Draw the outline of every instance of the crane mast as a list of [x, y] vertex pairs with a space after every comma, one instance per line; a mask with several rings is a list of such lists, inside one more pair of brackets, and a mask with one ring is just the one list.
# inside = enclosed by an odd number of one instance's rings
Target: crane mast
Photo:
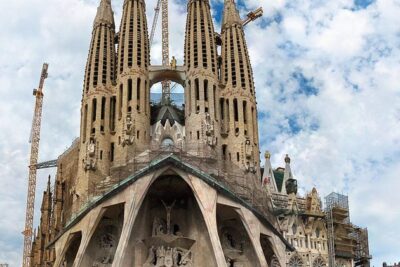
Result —
[[[158, 0], [157, 5], [155, 11], [150, 39], [150, 45], [152, 44], [156, 28], [159, 15], [160, 7], [161, 5], [162, 15], [162, 65], [167, 68], [170, 64], [169, 53], [169, 32], [168, 9], [168, 0]], [[170, 97], [171, 93], [170, 85], [170, 81], [164, 80], [166, 81], [162, 81], [162, 104], [166, 104], [170, 103]]]
[[40, 138], [41, 118], [42, 114], [43, 96], [43, 90], [44, 82], [48, 75], [48, 64], [44, 62], [42, 70], [38, 89], [34, 89], [33, 94], [35, 97], [35, 106], [32, 124], [31, 135], [30, 139], [31, 147], [30, 158], [28, 187], [27, 198], [26, 213], [25, 228], [23, 232], [24, 237], [24, 241], [23, 260], [22, 267], [30, 267], [30, 256], [32, 248], [32, 240], [34, 212], [35, 193], [36, 187], [36, 175], [37, 169], [38, 157]]

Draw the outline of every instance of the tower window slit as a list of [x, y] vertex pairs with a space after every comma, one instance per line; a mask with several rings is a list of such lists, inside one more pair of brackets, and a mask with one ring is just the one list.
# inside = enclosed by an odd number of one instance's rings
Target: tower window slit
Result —
[[204, 80], [204, 100], [207, 101], [208, 101], [208, 80]]
[[142, 26], [141, 28], [142, 20], [142, 13], [140, 9], [140, 5], [138, 1], [137, 10], [137, 39], [137, 65], [140, 66], [142, 65], [141, 51], [142, 41]]
[[190, 115], [191, 113], [191, 104], [192, 98], [191, 100], [192, 94], [191, 90], [192, 90], [191, 86], [191, 82], [189, 80], [188, 82], [188, 97], [187, 101], [188, 105], [188, 111]]
[[145, 80], [144, 91], [144, 101], [145, 105], [144, 110], [145, 108], [145, 113], [147, 114], [148, 98], [147, 100], [148, 93], [147, 95], [147, 80]]
[[229, 99], [226, 99], [226, 107], [225, 105], [226, 113], [226, 119], [228, 123], [230, 120], [230, 110]]
[[127, 102], [128, 100], [128, 107], [129, 105], [129, 101], [133, 100], [132, 99], [133, 90], [132, 85], [132, 79], [128, 79], [128, 97]]
[[104, 120], [105, 116], [106, 99], [105, 97], [104, 97], [102, 97], [101, 110], [101, 120]]
[[119, 90], [118, 108], [118, 118], [121, 119], [122, 115], [122, 109], [123, 93], [123, 84], [121, 84]]
[[95, 42], [95, 35], [93, 35], [93, 38], [92, 38], [90, 51], [89, 58], [87, 62], [87, 66], [86, 81], [86, 94], [89, 90], [90, 82], [91, 75], [92, 61]]
[[128, 14], [128, 10], [126, 9], [124, 9], [124, 18], [121, 27], [121, 33], [120, 42], [119, 40], [120, 47], [119, 52], [120, 50], [120, 73], [122, 73], [124, 65], [124, 60], [125, 42], [125, 37], [127, 24]]
[[237, 158], [237, 162], [240, 162], [240, 154], [238, 151], [236, 154]]
[[110, 131], [112, 131], [112, 133], [115, 129], [115, 111], [116, 97], [114, 96], [110, 98], [110, 117], [109, 121], [110, 125]]
[[133, 36], [134, 20], [134, 3], [133, 1], [129, 1], [130, 8], [129, 25], [129, 32], [128, 39], [129, 37], [128, 44], [128, 67], [132, 67], [133, 55], [133, 40], [134, 34]]
[[221, 98], [219, 100], [219, 110], [221, 118], [221, 121], [225, 120], [224, 119], [224, 100], [225, 99]]
[[247, 115], [247, 102], [245, 101], [243, 101], [243, 116], [244, 122], [246, 125], [248, 120]]
[[115, 147], [114, 142], [112, 142], [110, 148], [110, 161], [113, 162], [114, 160], [114, 152], [115, 148], [113, 147]]
[[230, 41], [229, 46], [230, 44], [230, 48], [231, 56], [230, 54], [231, 60], [232, 78], [232, 83], [233, 87], [236, 87], [237, 83], [236, 78], [236, 66], [235, 53], [233, 37], [233, 33], [234, 32], [230, 31]]
[[84, 108], [83, 121], [83, 137], [82, 137], [84, 144], [86, 141], [86, 136], [87, 128], [88, 112], [88, 105], [86, 104]]
[[97, 100], [95, 97], [92, 101], [92, 122], [95, 122], [96, 120], [97, 104]]
[[239, 121], [239, 117], [238, 106], [238, 102], [236, 98], [233, 100], [234, 110], [234, 119], [237, 123]]
[[141, 80], [139, 77], [137, 80], [137, 100], [140, 100], [141, 94], [140, 95], [141, 89]]
[[217, 102], [216, 97], [216, 85], [213, 85], [213, 97], [214, 113], [215, 119], [217, 119], [217, 107], [216, 100]]
[[226, 158], [227, 152], [227, 145], [225, 144], [223, 145], [222, 146], [222, 156], [223, 160], [224, 160], [228, 159]]
[[97, 33], [96, 50], [95, 54], [94, 71], [93, 82], [93, 86], [96, 87], [98, 83], [99, 62], [100, 52], [101, 34], [101, 28], [102, 27], [98, 28]]
[[106, 84], [107, 76], [107, 63], [108, 63], [107, 59], [107, 55], [108, 41], [107, 36], [108, 32], [106, 28], [105, 27], [104, 33], [104, 37], [103, 35], [104, 40], [103, 55], [103, 64], [102, 79], [102, 83], [105, 84]]
[[200, 100], [199, 84], [199, 79], [195, 79], [195, 89], [196, 99], [197, 101]]

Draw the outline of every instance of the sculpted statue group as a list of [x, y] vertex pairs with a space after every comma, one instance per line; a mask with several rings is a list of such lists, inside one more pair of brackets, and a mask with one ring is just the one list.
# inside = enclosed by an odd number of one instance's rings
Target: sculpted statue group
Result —
[[[147, 258], [143, 266], [144, 267], [192, 267], [192, 254], [191, 250], [179, 247], [160, 245], [152, 245], [149, 249]], [[160, 218], [155, 217], [153, 222], [152, 237], [158, 239], [161, 241], [166, 241], [165, 237], [170, 237], [172, 236], [178, 238], [183, 236], [179, 230], [179, 226], [175, 225], [171, 228], [171, 216], [172, 210], [176, 202], [175, 200], [171, 205], [167, 205], [162, 199], [161, 201], [165, 208], [166, 212], [166, 221]]]
[[192, 254], [190, 250], [186, 250], [181, 248], [173, 247], [175, 248], [161, 246], [157, 247], [152, 246], [149, 250], [149, 254], [147, 259], [143, 267], [192, 267]]

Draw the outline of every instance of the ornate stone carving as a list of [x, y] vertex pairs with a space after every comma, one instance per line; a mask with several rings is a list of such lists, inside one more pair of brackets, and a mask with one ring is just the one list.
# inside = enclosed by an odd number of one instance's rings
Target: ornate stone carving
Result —
[[206, 116], [204, 121], [206, 136], [207, 140], [207, 144], [212, 147], [214, 147], [216, 144], [216, 140], [214, 128], [214, 124], [209, 113], [206, 113]]
[[84, 167], [86, 171], [87, 170], [95, 170], [96, 168], [96, 157], [95, 159], [96, 151], [96, 140], [94, 136], [91, 136], [89, 142], [87, 146], [87, 153]]
[[127, 145], [131, 145], [134, 143], [135, 135], [134, 122], [132, 121], [132, 117], [130, 112], [126, 115], [124, 131], [123, 141], [122, 145], [124, 146]]
[[145, 241], [149, 248], [147, 258], [142, 267], [192, 267], [193, 265], [191, 248], [196, 241], [183, 237], [183, 234], [179, 230], [179, 226], [175, 224], [172, 230], [171, 221], [172, 211], [176, 203], [176, 199], [168, 206], [165, 201], [161, 200], [166, 210], [166, 220], [156, 217], [153, 220], [152, 233], [152, 237]]

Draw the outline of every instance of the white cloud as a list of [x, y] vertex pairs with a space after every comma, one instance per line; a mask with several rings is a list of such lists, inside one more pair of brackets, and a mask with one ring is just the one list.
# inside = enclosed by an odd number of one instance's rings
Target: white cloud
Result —
[[[400, 214], [393, 203], [400, 203], [400, 198], [396, 191], [400, 186], [398, 175], [400, 168], [400, 86], [397, 78], [400, 71], [399, 3], [394, 0], [377, 0], [365, 9], [357, 9], [351, 0], [324, 1], [320, 0], [268, 1], [248, 0], [242, 14], [261, 5], [265, 12], [265, 17], [246, 26], [246, 35], [254, 69], [258, 100], [261, 115], [262, 149], [272, 150], [274, 167], [282, 165], [284, 154], [290, 153], [293, 164], [292, 169], [300, 184], [302, 191], [309, 191], [315, 184], [323, 196], [333, 190], [350, 194], [351, 217], [355, 223], [369, 228], [371, 252], [374, 256], [373, 265], [381, 265], [382, 261], [395, 262], [398, 256], [400, 235], [395, 227], [400, 219]], [[22, 249], [22, 234], [25, 205], [28, 155], [29, 149], [28, 140], [33, 107], [31, 89], [37, 85], [42, 61], [50, 62], [50, 78], [46, 81], [40, 156], [42, 160], [54, 159], [78, 136], [81, 89], [92, 24], [98, 1], [92, 0], [28, 0], [2, 1], [0, 5], [0, 23], [6, 26], [2, 28], [0, 38], [0, 92], [2, 97], [0, 107], [1, 120], [0, 143], [0, 210], [4, 213], [0, 218], [0, 262], [6, 261], [15, 266], [19, 265]], [[172, 1], [170, 8], [171, 53], [182, 64], [186, 5], [186, 1]], [[152, 64], [161, 64], [160, 32], [158, 28], [152, 52]], [[156, 0], [146, 1], [149, 27], [152, 21]], [[118, 30], [123, 0], [113, 0]], [[38, 178], [38, 192], [44, 189], [48, 171], [40, 171]], [[311, 91], [307, 91], [302, 82], [306, 82]], [[222, 0], [214, 0], [213, 4], [221, 4]], [[42, 197], [38, 194], [37, 207]]]

